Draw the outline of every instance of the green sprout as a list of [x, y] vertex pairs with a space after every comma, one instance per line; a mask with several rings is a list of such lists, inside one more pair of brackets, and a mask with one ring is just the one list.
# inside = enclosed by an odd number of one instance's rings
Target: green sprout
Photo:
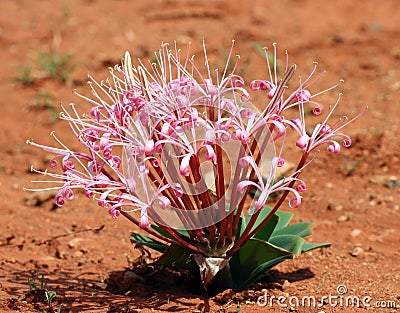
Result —
[[49, 77], [60, 81], [66, 83], [69, 79], [71, 75], [76, 69], [78, 67], [78, 63], [72, 63], [73, 55], [69, 53], [65, 55], [59, 54], [55, 49], [51, 49], [50, 52], [40, 52], [39, 57], [40, 63], [43, 70], [46, 71]]
[[[26, 299], [30, 298], [32, 302], [40, 302], [44, 303], [48, 306], [48, 310], [43, 311], [51, 313], [55, 312], [53, 306], [53, 302], [54, 300], [57, 296], [56, 292], [47, 290], [45, 287], [45, 283], [44, 274], [41, 275], [40, 284], [40, 289], [35, 282], [38, 278], [38, 274], [36, 273], [32, 280], [28, 277], [28, 283], [29, 289], [26, 293]], [[60, 313], [61, 311], [62, 304], [61, 303], [56, 313]]]
[[343, 161], [342, 172], [345, 176], [349, 176], [361, 165], [364, 160], [363, 158], [356, 160], [350, 157], [344, 156]]
[[28, 87], [32, 85], [33, 83], [32, 71], [32, 67], [28, 65], [29, 66], [25, 66], [18, 69], [19, 75], [16, 79], [16, 81], [21, 83], [25, 86]]

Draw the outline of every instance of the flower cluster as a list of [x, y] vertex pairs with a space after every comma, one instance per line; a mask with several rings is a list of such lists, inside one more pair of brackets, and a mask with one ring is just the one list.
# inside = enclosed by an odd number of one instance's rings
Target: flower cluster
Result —
[[[306, 183], [298, 177], [312, 152], [325, 143], [330, 153], [338, 153], [342, 145], [349, 148], [352, 140], [341, 130], [351, 121], [343, 118], [332, 124], [327, 123], [340, 99], [329, 109], [322, 120], [311, 130], [306, 126], [305, 111], [309, 109], [316, 115], [323, 114], [323, 108], [316, 100], [317, 96], [337, 86], [333, 86], [321, 92], [313, 93], [310, 86], [321, 76], [315, 77], [316, 63], [310, 75], [295, 88], [287, 88], [297, 66], [286, 64], [282, 78], [278, 79], [275, 44], [272, 65], [266, 52], [268, 78], [251, 81], [246, 89], [244, 77], [234, 74], [239, 60], [230, 51], [229, 58], [235, 60], [233, 69], [229, 67], [229, 59], [223, 72], [212, 75], [205, 50], [206, 72], [196, 66], [194, 57], [183, 56], [180, 50], [164, 43], [155, 56], [157, 62], [133, 66], [129, 52], [125, 54], [122, 65], [113, 67], [110, 79], [99, 82], [90, 77], [90, 85], [93, 97], [79, 96], [91, 105], [91, 109], [83, 116], [73, 104], [62, 112], [61, 119], [69, 123], [82, 148], [79, 152], [71, 150], [52, 134], [59, 144], [58, 148], [40, 145], [30, 140], [30, 144], [55, 154], [50, 163], [51, 168], [60, 167], [60, 172], [42, 172], [53, 179], [49, 181], [57, 191], [55, 202], [60, 206], [73, 199], [76, 189], [82, 189], [87, 197], [94, 199], [116, 219], [121, 215], [163, 241], [183, 247], [203, 256], [231, 256], [269, 220], [290, 193], [289, 206], [298, 207], [301, 202], [301, 195], [306, 189]], [[285, 177], [275, 177], [276, 170], [285, 163], [282, 153], [288, 131], [297, 134], [296, 145], [302, 153], [297, 168]], [[280, 198], [264, 222], [253, 228], [255, 222], [272, 194], [279, 191]], [[265, 101], [261, 111], [251, 104], [252, 93], [261, 93]], [[237, 236], [241, 214], [249, 214], [249, 222], [241, 237]], [[255, 197], [249, 206], [248, 197], [251, 192]], [[182, 229], [188, 233], [182, 237]]]

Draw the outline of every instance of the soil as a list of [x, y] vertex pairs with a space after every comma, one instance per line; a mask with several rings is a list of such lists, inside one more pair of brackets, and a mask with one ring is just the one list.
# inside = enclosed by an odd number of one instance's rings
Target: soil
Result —
[[[0, 152], [0, 196], [2, 201], [0, 227], [0, 312], [97, 312], [365, 312], [396, 312], [400, 306], [400, 240], [399, 236], [400, 214], [400, 97], [400, 12], [398, 0], [313, 1], [309, 0], [253, 1], [107, 0], [44, 1], [2, 0], [0, 4], [0, 58], [2, 62], [0, 81]], [[50, 131], [55, 130], [67, 144], [75, 144], [73, 137], [66, 135], [68, 125], [55, 119], [60, 105], [79, 100], [71, 93], [71, 89], [87, 90], [85, 83], [88, 71], [99, 80], [107, 76], [107, 67], [119, 63], [125, 51], [130, 50], [134, 58], [151, 59], [151, 51], [157, 50], [161, 42], [193, 43], [194, 52], [201, 53], [201, 43], [204, 38], [212, 62], [222, 58], [232, 39], [236, 39], [235, 50], [247, 64], [246, 79], [266, 74], [265, 63], [249, 43], [254, 42], [271, 47], [275, 41], [283, 55], [287, 48], [291, 60], [304, 70], [310, 69], [316, 60], [332, 81], [343, 77], [345, 84], [339, 87], [344, 93], [340, 110], [352, 117], [367, 106], [369, 111], [347, 129], [354, 142], [353, 146], [336, 156], [322, 154], [303, 176], [309, 185], [302, 206], [296, 210], [296, 221], [313, 221], [317, 224], [312, 239], [316, 242], [332, 242], [331, 248], [311, 252], [277, 266], [263, 279], [244, 292], [227, 291], [212, 298], [197, 290], [183, 277], [173, 273], [155, 273], [153, 279], [146, 281], [129, 270], [142, 254], [130, 244], [129, 233], [137, 228], [124, 219], [112, 220], [107, 213], [81, 195], [64, 207], [55, 208], [51, 194], [25, 192], [22, 187], [32, 185], [30, 181], [41, 178], [29, 172], [31, 164], [40, 169], [46, 169], [49, 158], [44, 152], [24, 144], [27, 138], [45, 144], [53, 144]], [[264, 295], [288, 298], [313, 296], [317, 299], [338, 294], [345, 285], [348, 291], [343, 296], [371, 297], [370, 308], [364, 305], [358, 308], [343, 304], [332, 305], [326, 301], [320, 308], [286, 302], [287, 307], [280, 307], [277, 302], [263, 307], [257, 306], [257, 297]], [[39, 55], [53, 50], [62, 55], [73, 54], [72, 62], [78, 65], [64, 80], [52, 78], [40, 66]], [[51, 301], [46, 300], [51, 291], [57, 293]]]

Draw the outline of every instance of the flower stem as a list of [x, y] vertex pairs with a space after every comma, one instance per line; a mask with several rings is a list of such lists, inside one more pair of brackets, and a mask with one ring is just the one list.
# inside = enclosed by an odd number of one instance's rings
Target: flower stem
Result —
[[[280, 207], [286, 198], [290, 191], [286, 189], [280, 198], [266, 218], [253, 230], [251, 231], [261, 211], [262, 210], [258, 210], [255, 214], [253, 214], [244, 232], [241, 237], [237, 240], [232, 248], [227, 252], [227, 256], [232, 256], [241, 246], [245, 242], [253, 237], [270, 219]], [[301, 173], [297, 171], [302, 168], [306, 161], [309, 154], [306, 152], [304, 152], [295, 172], [297, 172], [296, 177]], [[289, 184], [289, 188], [292, 188], [296, 180], [292, 180]]]
[[[179, 233], [178, 233], [174, 230], [168, 227], [162, 226], [164, 225], [159, 225], [165, 232], [173, 238], [173, 239], [163, 236], [150, 228], [145, 230], [148, 232], [148, 233], [168, 243], [178, 245], [184, 248], [191, 250], [195, 252], [206, 256], [207, 252], [202, 249], [187, 242], [180, 237]], [[139, 226], [139, 221], [138, 221], [127, 212], [121, 210], [120, 213], [130, 221]]]

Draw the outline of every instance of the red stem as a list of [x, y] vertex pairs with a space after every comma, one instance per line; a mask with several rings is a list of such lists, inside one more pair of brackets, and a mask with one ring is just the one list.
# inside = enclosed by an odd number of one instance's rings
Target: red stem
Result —
[[[163, 230], [171, 236], [174, 240], [171, 239], [167, 237], [163, 236], [150, 228], [145, 230], [148, 232], [148, 233], [166, 242], [173, 244], [178, 245], [184, 248], [189, 249], [197, 253], [204, 254], [202, 255], [207, 255], [207, 252], [201, 249], [200, 248], [189, 243], [184, 240], [171, 229], [167, 227], [163, 227], [162, 225], [159, 225]], [[139, 222], [128, 213], [124, 211], [121, 210], [120, 213], [130, 221], [139, 226]]]
[[[241, 246], [244, 243], [251, 238], [264, 226], [275, 213], [279, 208], [289, 193], [289, 190], [285, 190], [285, 191], [266, 218], [257, 226], [254, 230], [250, 231], [253, 227], [255, 222], [261, 211], [262, 210], [258, 210], [255, 214], [253, 214], [244, 232], [240, 238], [235, 243], [233, 247], [227, 252], [227, 256], [232, 256]], [[304, 152], [296, 170], [297, 171], [303, 167], [309, 154]], [[292, 180], [287, 187], [292, 188], [296, 180]], [[297, 173], [296, 177], [299, 177], [300, 172]]]
[[[212, 216], [209, 215], [209, 210], [205, 210], [205, 214], [206, 222], [209, 226], [207, 228], [209, 232], [210, 238], [210, 245], [213, 246], [215, 242], [215, 234], [217, 229], [214, 223], [213, 224]], [[201, 179], [201, 177], [199, 171], [200, 164], [197, 155], [192, 155], [194, 156], [190, 159], [195, 163], [189, 162], [191, 166], [192, 171], [195, 184], [196, 183], [198, 183]], [[211, 199], [209, 194], [207, 191], [202, 193], [199, 196], [201, 200], [201, 207], [199, 207], [199, 209], [208, 208], [211, 206]]]

